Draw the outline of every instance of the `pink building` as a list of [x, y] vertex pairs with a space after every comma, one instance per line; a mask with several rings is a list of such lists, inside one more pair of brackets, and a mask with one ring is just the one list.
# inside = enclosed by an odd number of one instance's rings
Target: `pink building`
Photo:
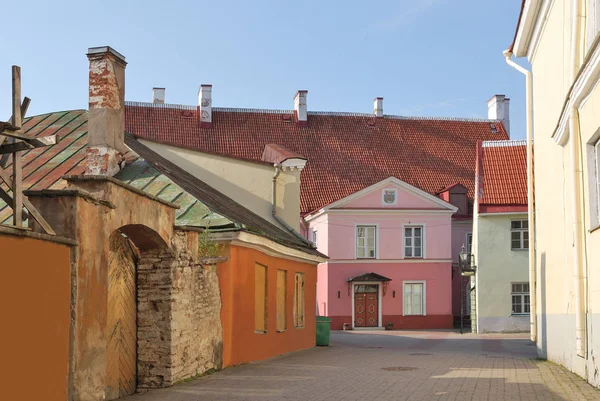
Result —
[[452, 253], [451, 244], [452, 216], [459, 208], [443, 200], [395, 178], [390, 177], [329, 205], [315, 213], [305, 217], [319, 250], [329, 256], [330, 260], [318, 266], [318, 301], [319, 314], [331, 317], [333, 329], [340, 329], [346, 324], [352, 327], [382, 327], [392, 322], [395, 328], [452, 328], [453, 317], [452, 306]]

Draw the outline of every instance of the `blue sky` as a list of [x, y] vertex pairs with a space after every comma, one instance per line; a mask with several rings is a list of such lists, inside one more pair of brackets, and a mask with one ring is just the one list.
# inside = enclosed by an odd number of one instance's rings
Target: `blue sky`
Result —
[[478, 118], [487, 118], [486, 101], [494, 94], [505, 94], [511, 98], [511, 138], [524, 138], [524, 77], [504, 63], [502, 52], [511, 43], [519, 12], [520, 0], [462, 0], [332, 1], [328, 0], [264, 1], [120, 1], [106, 0], [100, 3], [31, 0], [4, 4], [2, 24], [0, 70], [0, 108], [7, 119], [10, 114], [10, 66], [16, 64], [22, 67], [23, 93], [33, 99], [28, 115], [87, 107], [87, 83], [88, 63], [85, 54], [88, 47], [110, 45], [127, 57], [126, 100], [151, 101], [152, 86], [166, 87], [167, 103], [196, 104], [199, 83], [213, 83], [213, 106], [290, 109], [297, 89], [308, 89], [308, 110], [372, 112], [374, 96], [384, 96], [384, 114]]

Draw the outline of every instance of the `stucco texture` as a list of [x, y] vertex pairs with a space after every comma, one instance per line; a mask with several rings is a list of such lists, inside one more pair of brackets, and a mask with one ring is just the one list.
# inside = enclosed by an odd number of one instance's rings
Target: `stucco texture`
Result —
[[[285, 353], [313, 347], [316, 339], [316, 286], [317, 270], [315, 265], [271, 256], [258, 250], [231, 244], [228, 248], [229, 260], [218, 267], [222, 303], [221, 316], [223, 331], [223, 366], [226, 367], [251, 361], [264, 359]], [[255, 325], [254, 298], [255, 294], [255, 263], [267, 266], [267, 333], [255, 333]], [[287, 271], [287, 329], [281, 333], [276, 331], [276, 294], [277, 273], [279, 269]], [[305, 324], [303, 328], [295, 328], [293, 319], [294, 273], [305, 273]]]
[[529, 282], [528, 257], [528, 250], [511, 250], [511, 220], [527, 219], [527, 213], [478, 216], [477, 232], [476, 239], [478, 244], [475, 256], [477, 268], [477, 282], [476, 286], [477, 296], [477, 329], [478, 333], [493, 332], [510, 332], [529, 331], [529, 315], [512, 315], [511, 283], [518, 283]]
[[63, 401], [67, 399], [69, 358], [71, 284], [71, 263], [69, 246], [49, 241], [0, 233], [0, 272], [2, 276], [0, 292], [0, 305], [2, 305], [3, 328], [0, 332], [0, 341], [3, 345], [0, 372], [2, 379], [2, 398], [7, 400], [22, 401], [36, 400]]

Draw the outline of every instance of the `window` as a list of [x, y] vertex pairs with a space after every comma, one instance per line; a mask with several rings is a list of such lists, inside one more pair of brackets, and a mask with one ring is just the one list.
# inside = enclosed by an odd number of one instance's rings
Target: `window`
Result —
[[267, 267], [259, 264], [255, 264], [255, 333], [266, 333], [267, 329]]
[[425, 282], [404, 282], [404, 315], [425, 315]]
[[458, 207], [458, 211], [456, 213], [459, 215], [467, 215], [468, 210], [467, 209], [467, 200], [466, 193], [457, 193], [451, 192], [450, 195], [450, 203], [455, 206]]
[[471, 254], [472, 252], [472, 233], [467, 233], [466, 240], [466, 249], [467, 253]]
[[284, 332], [287, 328], [287, 270], [277, 270], [277, 279], [276, 316], [277, 320], [276, 327], [277, 332]]
[[528, 220], [512, 220], [511, 223], [511, 250], [521, 250], [528, 249], [529, 245]]
[[586, 50], [589, 50], [597, 35], [600, 30], [600, 0], [587, 0], [586, 13], [587, 18], [586, 29]]
[[423, 258], [423, 226], [404, 226], [404, 254], [405, 258]]
[[315, 247], [317, 247], [317, 230], [313, 230], [312, 235], [312, 241]]
[[530, 314], [530, 302], [529, 283], [512, 283], [512, 314]]
[[305, 278], [303, 273], [296, 273], [295, 276], [294, 302], [294, 308], [293, 312], [294, 318], [294, 327], [299, 328], [304, 327], [304, 315], [305, 309], [304, 288]]
[[588, 174], [589, 174], [591, 182], [590, 191], [590, 199], [592, 200], [591, 217], [591, 228], [597, 228], [600, 224], [600, 139], [593, 143], [590, 160], [593, 160], [593, 164], [589, 170]]
[[356, 231], [356, 257], [360, 259], [361, 258], [376, 258], [376, 226], [357, 226]]

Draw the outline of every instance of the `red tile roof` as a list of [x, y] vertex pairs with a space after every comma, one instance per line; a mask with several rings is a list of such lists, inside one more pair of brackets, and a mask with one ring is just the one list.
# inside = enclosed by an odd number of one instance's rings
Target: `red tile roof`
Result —
[[480, 157], [480, 167], [481, 187], [479, 201], [479, 205], [527, 205], [527, 173], [526, 140], [516, 141], [490, 141], [482, 143]]
[[231, 109], [213, 108], [212, 128], [199, 128], [197, 108], [192, 106], [158, 105], [128, 102], [126, 106], [126, 131], [151, 141], [254, 161], [260, 161], [266, 144], [277, 144], [306, 157], [308, 162], [301, 175], [301, 213], [309, 213], [391, 176], [395, 177], [433, 194], [458, 181], [469, 189], [469, 197], [473, 196], [477, 141], [485, 140], [505, 140], [509, 137], [499, 120], [436, 118], [416, 118], [389, 116], [377, 118], [370, 114], [308, 112], [308, 127], [298, 127], [293, 111]]

